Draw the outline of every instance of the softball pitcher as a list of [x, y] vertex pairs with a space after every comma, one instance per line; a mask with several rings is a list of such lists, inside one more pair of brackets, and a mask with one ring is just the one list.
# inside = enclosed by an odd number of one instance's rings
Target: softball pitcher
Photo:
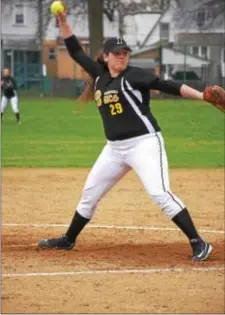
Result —
[[193, 261], [201, 261], [206, 259], [212, 251], [212, 246], [201, 238], [195, 227], [187, 208], [181, 200], [170, 190], [167, 158], [163, 138], [158, 124], [149, 107], [150, 97], [149, 89], [153, 89], [172, 94], [203, 101], [203, 93], [189, 87], [189, 86], [172, 81], [165, 81], [145, 70], [136, 67], [128, 66], [131, 49], [122, 38], [110, 38], [105, 42], [103, 50], [103, 61], [94, 61], [87, 56], [82, 49], [77, 39], [73, 34], [64, 14], [58, 14], [59, 24], [63, 33], [67, 49], [71, 57], [83, 67], [93, 79], [93, 88], [94, 98], [102, 119], [107, 142], [96, 162], [90, 172], [86, 181], [81, 198], [69, 227], [65, 235], [59, 238], [43, 239], [38, 243], [41, 248], [52, 248], [69, 250], [73, 248], [78, 235], [94, 215], [97, 204], [103, 197], [130, 169], [134, 169], [140, 178], [148, 194], [162, 210], [183, 232], [189, 240], [193, 253]]
[[15, 78], [12, 77], [10, 73], [10, 69], [6, 68], [4, 68], [3, 73], [1, 80], [2, 99], [1, 100], [1, 120], [3, 117], [3, 115], [9, 101], [10, 101], [12, 109], [15, 115], [17, 123], [19, 124], [21, 123], [19, 110], [18, 103], [17, 86]]

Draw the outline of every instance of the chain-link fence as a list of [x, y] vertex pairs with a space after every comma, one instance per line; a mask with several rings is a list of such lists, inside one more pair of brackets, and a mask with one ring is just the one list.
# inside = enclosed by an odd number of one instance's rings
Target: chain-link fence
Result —
[[160, 70], [161, 77], [168, 79], [169, 78], [184, 83], [193, 87], [201, 90], [207, 86], [215, 84], [220, 86], [225, 87], [225, 43], [209, 45], [200, 45], [196, 42], [195, 44], [183, 45], [174, 45], [173, 48], [164, 46], [160, 48], [161, 50], [161, 72]]
[[73, 79], [75, 80], [68, 79], [52, 78], [46, 77], [42, 77], [39, 82], [34, 85], [28, 89], [23, 87], [20, 88], [19, 91], [20, 96], [25, 97], [53, 97], [72, 98], [76, 98], [81, 95], [83, 91], [86, 84], [87, 83], [83, 80]]
[[[152, 47], [146, 47], [140, 51], [136, 51], [131, 58], [131, 65], [150, 69], [163, 79], [171, 79], [188, 85], [199, 90], [203, 90], [207, 86], [214, 84], [220, 85], [225, 89], [225, 42], [217, 45], [204, 46], [192, 45], [154, 46], [154, 50]], [[85, 85], [85, 81], [79, 78], [69, 79], [71, 78], [49, 77], [43, 77], [41, 74], [42, 65], [40, 63], [40, 55], [30, 52], [24, 53], [14, 52], [14, 75], [18, 82], [21, 95], [40, 96], [47, 96], [77, 98], [82, 92]], [[6, 50], [5, 57], [6, 66], [10, 66], [10, 53]], [[156, 93], [155, 96], [158, 97], [161, 95]], [[56, 59], [56, 67], [58, 62]]]

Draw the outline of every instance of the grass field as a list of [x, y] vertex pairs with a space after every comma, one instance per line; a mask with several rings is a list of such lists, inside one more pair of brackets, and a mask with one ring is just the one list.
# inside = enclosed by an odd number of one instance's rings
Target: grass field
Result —
[[[20, 99], [20, 107], [23, 125], [17, 125], [9, 107], [5, 113], [2, 128], [2, 166], [29, 167], [89, 167], [93, 164], [105, 142], [104, 134], [100, 117], [94, 104], [90, 104], [81, 112], [77, 111], [74, 100], [49, 98], [41, 99]], [[190, 168], [209, 167], [224, 167], [224, 115], [210, 105], [200, 102], [185, 100], [152, 100], [152, 109], [162, 129], [166, 144], [170, 167], [186, 167]]]

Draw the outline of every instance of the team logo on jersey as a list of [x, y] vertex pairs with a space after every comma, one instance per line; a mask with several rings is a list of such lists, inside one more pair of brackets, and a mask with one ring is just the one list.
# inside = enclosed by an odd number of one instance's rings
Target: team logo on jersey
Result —
[[[104, 95], [104, 99], [103, 97], [104, 103], [105, 104], [114, 103], [119, 101], [119, 99], [118, 92], [116, 93], [109, 93], [111, 94], [105, 93]], [[113, 92], [112, 90], [111, 92]]]
[[101, 106], [102, 104], [102, 100], [101, 96], [102, 98], [102, 94], [101, 90], [96, 90], [95, 95], [94, 93], [94, 98], [96, 102], [97, 106]]

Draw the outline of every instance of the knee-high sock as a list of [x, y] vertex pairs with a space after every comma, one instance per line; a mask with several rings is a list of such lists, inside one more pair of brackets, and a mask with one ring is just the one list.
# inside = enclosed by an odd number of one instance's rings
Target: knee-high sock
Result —
[[90, 219], [85, 218], [82, 216], [76, 211], [68, 229], [66, 233], [67, 236], [69, 241], [74, 242], [76, 238], [85, 226], [90, 220]]
[[199, 238], [199, 235], [197, 231], [190, 215], [187, 209], [188, 208], [185, 208], [172, 218], [172, 220], [183, 232], [188, 238], [190, 240]]

